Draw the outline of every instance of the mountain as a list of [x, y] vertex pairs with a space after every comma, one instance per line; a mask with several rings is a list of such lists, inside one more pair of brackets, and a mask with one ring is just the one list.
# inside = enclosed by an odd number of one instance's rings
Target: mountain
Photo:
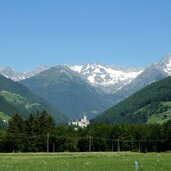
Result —
[[147, 68], [134, 80], [129, 84], [124, 87], [117, 92], [115, 93], [118, 94], [124, 98], [122, 99], [124, 99], [132, 94], [137, 91], [152, 83], [162, 79], [168, 76], [169, 75], [156, 65], [153, 65]]
[[[117, 66], [110, 65], [96, 64], [87, 64], [83, 65], [64, 65], [66, 66], [72, 70], [78, 73], [90, 84], [96, 88], [97, 88], [108, 94], [114, 93], [120, 89], [134, 80], [143, 70], [143, 68], [132, 68]], [[22, 72], [14, 71], [16, 70], [9, 68], [11, 67], [0, 68], [0, 74], [15, 81], [18, 81], [23, 80], [29, 78], [49, 69], [49, 67], [45, 65], [41, 65], [29, 71]]]
[[92, 122], [101, 123], [108, 123], [112, 124], [127, 123], [135, 123], [133, 124], [142, 123], [159, 122], [163, 122], [171, 118], [171, 76], [151, 84], [137, 92], [132, 95], [123, 101], [107, 110], [103, 113], [95, 118]]
[[12, 79], [10, 80], [16, 81], [20, 80], [25, 79], [25, 77], [22, 73], [18, 72], [13, 69], [12, 69], [9, 67], [4, 67], [6, 68], [1, 68], [0, 70], [0, 74], [6, 77], [7, 78]]
[[118, 103], [137, 91], [150, 84], [171, 75], [171, 54], [167, 54], [162, 60], [147, 67], [141, 68], [132, 68], [110, 65], [97, 64], [75, 65], [70, 65], [58, 66], [50, 68], [50, 69], [46, 66], [40, 66], [32, 70], [25, 72], [21, 73], [14, 70], [8, 67], [6, 68], [0, 68], [0, 73], [9, 78], [16, 81], [19, 80], [26, 80], [21, 82], [21, 83], [25, 85], [40, 96], [45, 99], [56, 108], [65, 113], [72, 118], [80, 117], [81, 113], [86, 112], [91, 118], [102, 112], [107, 108], [113, 105]]
[[13, 81], [1, 75], [0, 76], [0, 117], [5, 120], [5, 119], [9, 119], [13, 114], [18, 113], [25, 117], [26, 117], [31, 113], [35, 113], [38, 111], [46, 110], [50, 113], [51, 113], [54, 118], [58, 122], [63, 122], [65, 119], [65, 117], [55, 109], [47, 102], [38, 96], [33, 93], [26, 87], [19, 83]]
[[51, 104], [62, 112], [66, 114], [69, 118], [73, 119], [82, 117], [82, 113], [87, 113], [89, 118], [91, 118], [95, 116], [106, 109], [113, 104], [112, 97], [109, 95], [107, 95], [100, 91], [96, 89], [91, 85], [78, 73], [72, 70], [65, 66], [57, 66], [49, 69], [35, 76], [21, 81], [20, 83], [21, 83], [29, 88], [35, 93], [36, 93], [40, 96], [45, 99]]
[[49, 69], [50, 68], [46, 65], [39, 65], [39, 66], [28, 71], [23, 72], [23, 75], [25, 76], [25, 80], [27, 78], [29, 78], [38, 74]]
[[159, 65], [163, 70], [164, 71], [169, 75], [171, 75], [171, 53], [169, 53], [156, 65]]
[[114, 93], [123, 87], [131, 82], [142, 72], [143, 72], [143, 68], [130, 68], [118, 66], [109, 65], [97, 64], [88, 64], [84, 65], [67, 65], [67, 67], [68, 67], [74, 71], [77, 72], [86, 80], [93, 86], [102, 90], [106, 93]]
[[[99, 64], [95, 63], [96, 64], [74, 65], [64, 65], [66, 66], [72, 70], [80, 74], [81, 77], [83, 78], [90, 84], [97, 89], [101, 90], [106, 93], [109, 94], [115, 94], [117, 93], [117, 95], [122, 96], [122, 100], [138, 90], [151, 83], [155, 81], [163, 78], [167, 76], [171, 75], [171, 54], [167, 54], [162, 60], [157, 63], [155, 63], [150, 66], [142, 68], [133, 68], [125, 67], [110, 65]], [[1, 74], [15, 81], [23, 80], [24, 79], [29, 78], [49, 69], [49, 67], [45, 65], [41, 65], [29, 71], [23, 72], [18, 72], [8, 67], [4, 68], [0, 68], [0, 74]]]
[[41, 65], [29, 71], [21, 72], [16, 71], [13, 69], [9, 67], [1, 68], [0, 69], [0, 74], [14, 81], [19, 81], [24, 79], [29, 78], [46, 70], [50, 68], [49, 67], [45, 65]]
[[152, 83], [167, 77], [170, 76], [171, 76], [171, 54], [167, 54], [162, 60], [157, 63], [153, 64], [145, 69], [142, 73], [137, 76], [134, 80], [127, 85], [122, 88], [115, 93], [123, 98], [121, 99], [124, 99], [129, 96], [135, 92]]

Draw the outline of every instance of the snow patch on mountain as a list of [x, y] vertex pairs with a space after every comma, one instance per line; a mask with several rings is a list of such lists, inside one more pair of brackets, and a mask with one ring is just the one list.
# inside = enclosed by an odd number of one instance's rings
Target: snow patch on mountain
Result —
[[69, 68], [76, 72], [80, 73], [82, 69], [83, 66], [75, 65], [71, 66], [71, 64]]
[[0, 74], [14, 81], [18, 81], [23, 80], [27, 78], [29, 78], [46, 70], [50, 68], [49, 67], [45, 65], [41, 65], [29, 71], [23, 72], [18, 72], [13, 69], [9, 67], [0, 68]]
[[[144, 68], [131, 68], [119, 66], [110, 65], [106, 65], [97, 63], [93, 64], [77, 65], [63, 65], [66, 67], [77, 73], [83, 78], [90, 84], [97, 88], [99, 88], [105, 92], [108, 93], [113, 93], [121, 89], [132, 82], [133, 81], [148, 67]], [[14, 70], [9, 67], [0, 67], [0, 74], [15, 81], [25, 80], [23, 79], [29, 78], [49, 69], [49, 67], [45, 65], [40, 65], [40, 66], [25, 72], [18, 72]], [[156, 67], [161, 70], [165, 72], [166, 74], [171, 75], [171, 53], [168, 53], [162, 60], [157, 63], [153, 64]]]
[[39, 65], [39, 66], [28, 71], [26, 71], [22, 74], [26, 77], [24, 78], [29, 78], [40, 73], [49, 69], [50, 68], [46, 65]]
[[170, 53], [168, 54], [167, 54], [163, 60], [159, 63], [163, 68], [164, 71], [170, 75], [171, 75], [171, 53]]
[[104, 90], [107, 86], [108, 88], [108, 92], [114, 92], [121, 88], [127, 84], [128, 84], [134, 79], [142, 72], [143, 72], [143, 69], [128, 68], [116, 66], [109, 65], [95, 64], [87, 64], [85, 65], [68, 65], [68, 67], [74, 71], [79, 73], [90, 83], [94, 86], [97, 87], [101, 88]]

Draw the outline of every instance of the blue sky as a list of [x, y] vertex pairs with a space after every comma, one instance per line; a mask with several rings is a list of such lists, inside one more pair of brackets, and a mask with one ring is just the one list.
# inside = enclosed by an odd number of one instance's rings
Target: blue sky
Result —
[[161, 59], [166, 54], [171, 51], [171, 0], [0, 0], [0, 66], [10, 66], [20, 71], [29, 69], [41, 64], [46, 64], [52, 66], [62, 64], [80, 64], [100, 62], [106, 64], [113, 64], [127, 66], [132, 66], [136, 67], [148, 65]]

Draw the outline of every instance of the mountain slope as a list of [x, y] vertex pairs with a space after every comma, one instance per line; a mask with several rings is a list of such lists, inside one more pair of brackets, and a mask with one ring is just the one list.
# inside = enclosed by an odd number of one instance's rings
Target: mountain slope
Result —
[[0, 76], [0, 110], [1, 114], [0, 116], [4, 115], [8, 116], [12, 116], [15, 113], [19, 113], [24, 116], [26, 117], [27, 115], [31, 113], [35, 113], [38, 111], [46, 110], [52, 114], [53, 116], [57, 121], [57, 122], [61, 122], [65, 120], [64, 116], [58, 112], [47, 102], [38, 96], [33, 93], [27, 88], [21, 84], [13, 81], [1, 75]]
[[56, 66], [58, 67], [53, 67], [48, 70], [28, 79], [24, 80], [20, 82], [31, 89], [31, 90], [39, 95], [45, 99], [51, 104], [58, 109], [64, 113], [69, 117], [73, 119], [81, 117], [84, 112], [88, 114], [88, 116], [92, 118], [110, 106], [113, 102], [110, 97], [109, 95], [105, 95], [101, 92], [97, 90], [82, 78], [79, 73], [73, 71], [67, 67], [65, 66]]
[[157, 63], [154, 64], [144, 69], [145, 70], [141, 73], [133, 80], [128, 84], [123, 87], [115, 93], [116, 95], [120, 96], [122, 100], [126, 98], [135, 92], [152, 83], [167, 77], [171, 75], [171, 54], [167, 54], [162, 60]]
[[155, 65], [153, 65], [147, 68], [134, 80], [129, 84], [124, 87], [117, 92], [115, 93], [118, 94], [124, 98], [122, 99], [124, 99], [132, 94], [137, 91], [152, 83], [162, 79], [168, 76], [168, 74], [162, 70], [159, 66]]
[[[171, 77], [169, 77], [162, 80], [155, 82], [139, 91], [135, 93], [125, 100], [121, 102], [115, 106], [107, 110], [103, 113], [95, 118], [93, 121], [94, 122], [110, 123], [114, 124], [119, 123], [144, 123], [149, 122], [153, 117], [153, 122], [154, 120], [159, 122], [163, 119], [164, 120], [168, 118], [166, 117], [171, 117], [170, 113], [171, 111]], [[156, 119], [154, 118], [158, 118], [158, 120]]]

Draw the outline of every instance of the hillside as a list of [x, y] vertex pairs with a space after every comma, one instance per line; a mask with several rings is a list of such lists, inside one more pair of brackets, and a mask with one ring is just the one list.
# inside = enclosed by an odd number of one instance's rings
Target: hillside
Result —
[[121, 123], [131, 123], [138, 124], [136, 123], [162, 122], [168, 120], [171, 116], [171, 77], [168, 77], [164, 79], [156, 82], [150, 85], [135, 93], [128, 98], [118, 104], [107, 110], [103, 113], [95, 118], [92, 122], [101, 123], [108, 123], [112, 124]]
[[113, 102], [110, 96], [105, 94], [100, 91], [97, 90], [81, 77], [79, 73], [73, 71], [67, 67], [65, 66], [56, 66], [58, 67], [53, 67], [48, 70], [41, 73], [35, 76], [25, 80], [23, 80], [20, 82], [29, 88], [35, 93], [36, 93], [40, 96], [45, 99], [51, 104], [62, 112], [66, 114], [69, 118], [74, 119], [82, 117], [83, 113], [87, 113], [88, 117], [92, 118], [112, 105]]
[[54, 119], [58, 122], [63, 122], [65, 117], [55, 109], [47, 102], [38, 96], [33, 93], [27, 88], [21, 84], [13, 81], [1, 75], [0, 76], [0, 118], [6, 121], [15, 113], [20, 113], [22, 116], [26, 117], [31, 113], [35, 113], [38, 111], [46, 110], [53, 115]]

